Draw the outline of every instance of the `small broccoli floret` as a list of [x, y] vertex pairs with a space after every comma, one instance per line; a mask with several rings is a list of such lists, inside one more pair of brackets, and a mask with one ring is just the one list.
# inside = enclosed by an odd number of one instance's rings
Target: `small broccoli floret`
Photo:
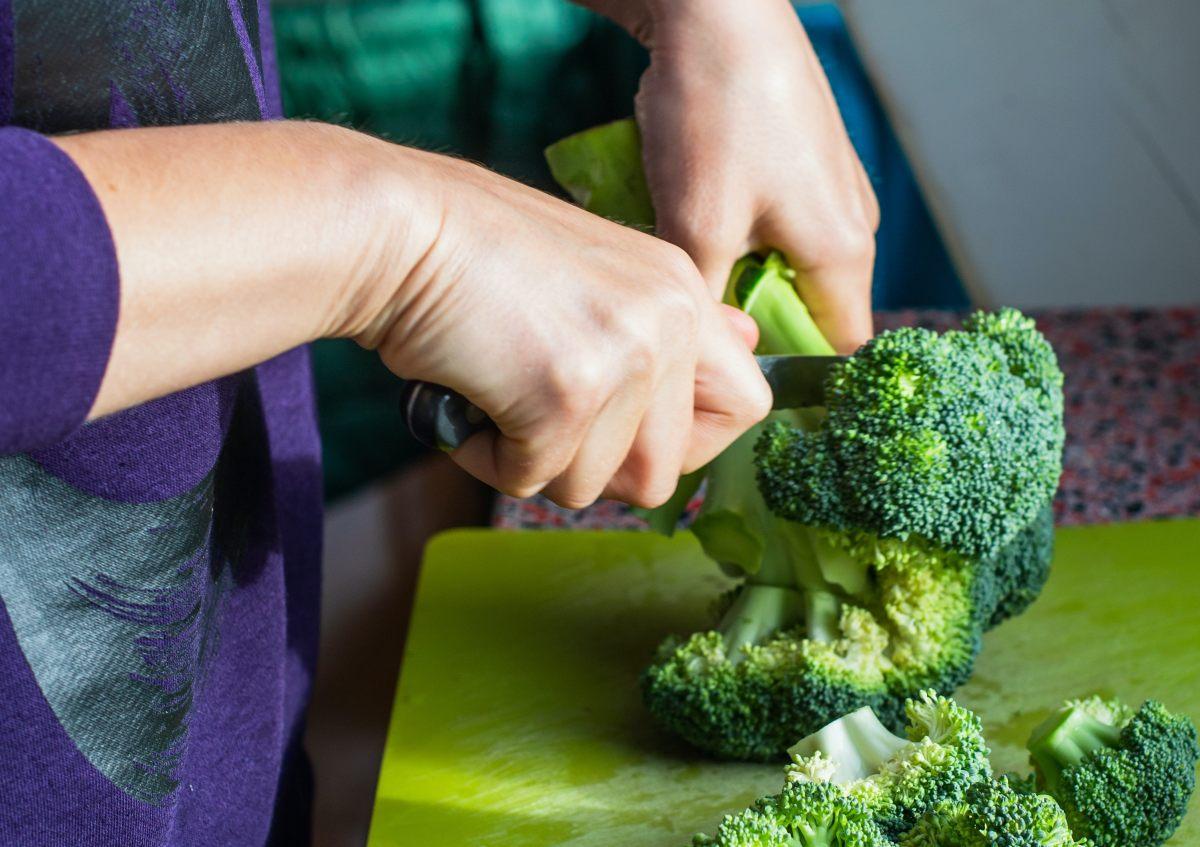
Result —
[[1182, 821], [1195, 786], [1195, 771], [1200, 752], [1195, 725], [1188, 717], [1171, 713], [1157, 701], [1147, 701], [1134, 713], [1118, 701], [1104, 701], [1095, 697], [1084, 700], [1070, 701], [1033, 731], [1028, 746], [1040, 787], [1052, 795], [1064, 809], [1073, 831], [1094, 841], [1098, 847], [1155, 847], [1168, 839]]
[[1004, 780], [985, 779], [970, 786], [961, 801], [944, 803], [926, 813], [913, 828], [900, 839], [900, 847], [1092, 847], [1086, 840], [1076, 840], [1069, 827], [1064, 813], [1051, 797], [1042, 794], [1017, 792]]
[[1055, 492], [1060, 473], [1063, 439], [1061, 377], [1051, 348], [1029, 320], [1012, 309], [968, 319], [963, 330], [938, 334], [921, 328], [903, 328], [879, 334], [829, 374], [826, 385], [827, 416], [816, 431], [778, 425], [768, 428], [759, 444], [760, 489], [773, 512], [803, 524], [903, 541], [915, 536], [939, 548], [979, 560], [994, 556], [1033, 520]]
[[718, 828], [715, 838], [701, 835], [694, 838], [693, 847], [892, 847], [892, 843], [875, 823], [871, 815], [861, 803], [829, 785], [810, 783], [798, 783], [787, 786], [780, 794], [762, 798], [750, 809], [726, 817]]
[[991, 775], [988, 754], [979, 717], [950, 700], [928, 691], [906, 702], [907, 725], [904, 738], [891, 733], [867, 707], [838, 719], [792, 747], [793, 763], [787, 770], [788, 782], [833, 783], [847, 794], [864, 804], [885, 832], [894, 837], [908, 830], [922, 814], [940, 804], [960, 802], [970, 785]]
[[1015, 376], [1022, 379], [1052, 415], [1061, 416], [1063, 403], [1062, 389], [1064, 380], [1053, 349], [1038, 330], [1034, 320], [1011, 308], [1005, 308], [995, 312], [976, 312], [964, 321], [964, 330], [991, 338], [1003, 348], [1009, 370]]

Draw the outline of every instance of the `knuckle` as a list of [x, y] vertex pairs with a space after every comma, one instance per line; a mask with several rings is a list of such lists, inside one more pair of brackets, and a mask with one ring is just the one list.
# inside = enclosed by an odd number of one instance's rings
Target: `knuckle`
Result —
[[674, 493], [677, 486], [677, 478], [673, 475], [669, 481], [663, 478], [649, 480], [640, 485], [635, 486], [630, 492], [628, 499], [630, 504], [641, 508], [652, 509], [660, 506], [667, 502]]
[[878, 233], [881, 222], [881, 208], [877, 197], [873, 191], [867, 190], [865, 199], [866, 209], [867, 223], [873, 236]]
[[637, 378], [647, 377], [654, 373], [659, 351], [656, 344], [643, 332], [639, 332], [632, 335], [627, 342], [627, 347], [625, 355], [625, 372], [628, 377]]
[[521, 454], [515, 457], [510, 456], [498, 470], [497, 490], [504, 494], [521, 499], [525, 499], [542, 492], [547, 486], [562, 470], [570, 458], [564, 458], [561, 451], [543, 449], [534, 453], [532, 447], [521, 448]]
[[695, 294], [694, 290], [685, 291], [676, 289], [666, 292], [664, 299], [664, 305], [666, 309], [666, 318], [672, 334], [682, 333], [691, 338], [698, 330], [701, 318], [701, 301]]
[[631, 307], [629, 303], [613, 307], [603, 318], [606, 334], [611, 344], [611, 349], [620, 365], [620, 371], [625, 380], [648, 377], [655, 372], [662, 347], [662, 340], [665, 336], [665, 322], [656, 318], [655, 309]]
[[533, 497], [541, 491], [542, 486], [526, 481], [504, 481], [499, 487], [499, 491], [504, 495], [518, 499], [527, 499]]
[[599, 491], [593, 493], [585, 491], [572, 490], [553, 494], [550, 499], [558, 505], [564, 508], [576, 511], [584, 509], [594, 504], [598, 499], [600, 495]]
[[634, 448], [627, 457], [620, 473], [620, 491], [622, 498], [632, 505], [643, 508], [655, 508], [663, 504], [673, 495], [678, 483], [679, 470], [677, 466], [671, 466], [669, 461], [652, 453], [650, 448], [638, 445]]
[[603, 368], [596, 358], [582, 355], [570, 356], [563, 355], [555, 358], [543, 380], [543, 389], [556, 417], [569, 427], [588, 418], [602, 403], [605, 397], [606, 376]]
[[745, 407], [745, 419], [751, 424], [761, 421], [771, 412], [774, 399], [769, 386], [762, 380], [758, 380], [755, 387], [751, 392]]
[[687, 291], [693, 290], [698, 286], [703, 287], [703, 280], [699, 271], [692, 259], [686, 251], [676, 245], [665, 241], [661, 243], [663, 269], [667, 277]]
[[504, 494], [521, 499], [525, 499], [539, 493], [545, 486], [546, 477], [542, 476], [530, 463], [519, 467], [500, 468], [500, 476], [497, 486], [499, 491]]
[[875, 252], [875, 227], [866, 215], [843, 221], [837, 225], [831, 226], [819, 235], [814, 241], [815, 246], [812, 258], [818, 266], [834, 266], [850, 264], [868, 263], [873, 259]]

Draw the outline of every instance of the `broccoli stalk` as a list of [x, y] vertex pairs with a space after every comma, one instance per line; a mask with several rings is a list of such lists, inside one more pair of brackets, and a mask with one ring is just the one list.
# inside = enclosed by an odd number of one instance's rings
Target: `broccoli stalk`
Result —
[[1097, 719], [1085, 706], [1077, 705], [1059, 710], [1039, 726], [1032, 735], [1028, 745], [1034, 765], [1051, 794], [1062, 792], [1064, 770], [1077, 767], [1090, 755], [1098, 751], [1116, 747], [1120, 743], [1121, 733], [1119, 726]]
[[796, 762], [789, 772], [794, 780], [806, 776], [817, 776], [840, 785], [862, 780], [882, 770], [885, 763], [894, 760], [909, 741], [896, 735], [881, 723], [871, 708], [863, 707], [836, 720], [794, 745], [788, 752]]
[[803, 596], [793, 588], [762, 584], [748, 584], [740, 590], [729, 609], [722, 618], [718, 630], [721, 634], [725, 653], [734, 666], [745, 658], [745, 648], [761, 642], [776, 631], [792, 625], [803, 617]]
[[[773, 633], [807, 620], [807, 635], [812, 641], [829, 642], [836, 638], [839, 604], [825, 573], [855, 589], [863, 586], [866, 571], [806, 528], [773, 516], [758, 490], [754, 467], [755, 444], [762, 430], [762, 424], [742, 436], [708, 467], [706, 498], [691, 529], [708, 556], [734, 575], [744, 576], [744, 587], [717, 627], [723, 638], [730, 662], [736, 666], [745, 656], [745, 646], [760, 643]], [[751, 255], [740, 261], [731, 278], [728, 298], [755, 320], [760, 332], [759, 354], [829, 354], [834, 351], [822, 335], [794, 289], [794, 273], [776, 252], [763, 259]], [[814, 414], [802, 410], [776, 413], [771, 418], [798, 426], [814, 425]]]
[[836, 352], [823, 335], [795, 289], [795, 273], [778, 252], [771, 252], [763, 259], [753, 255], [743, 259], [735, 269], [725, 300], [753, 317], [761, 334], [756, 352], [763, 355], [831, 355]]

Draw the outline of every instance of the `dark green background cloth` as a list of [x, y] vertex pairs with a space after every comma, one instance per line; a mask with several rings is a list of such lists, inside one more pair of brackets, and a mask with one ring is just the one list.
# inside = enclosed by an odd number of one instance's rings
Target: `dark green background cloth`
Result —
[[[647, 61], [644, 51], [616, 26], [564, 0], [278, 0], [273, 8], [286, 114], [345, 124], [403, 143], [466, 156], [523, 181], [548, 189], [553, 187], [542, 157], [543, 147], [567, 134], [631, 114], [637, 81]], [[853, 141], [879, 195], [882, 216], [873, 300], [877, 308], [966, 306], [966, 298], [903, 155], [851, 44], [840, 14], [832, 4], [802, 4], [797, 8], [826, 70]], [[407, 436], [398, 412], [399, 381], [369, 352], [348, 341], [326, 341], [313, 346], [320, 422], [323, 441], [327, 497], [336, 498], [404, 464], [422, 450]]]

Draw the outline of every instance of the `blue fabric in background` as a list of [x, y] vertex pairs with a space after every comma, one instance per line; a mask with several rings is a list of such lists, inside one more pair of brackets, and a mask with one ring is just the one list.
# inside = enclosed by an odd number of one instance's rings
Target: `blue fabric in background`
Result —
[[965, 289], [950, 260], [904, 154], [859, 59], [839, 9], [832, 3], [797, 4], [797, 10], [827, 75], [851, 139], [878, 195], [881, 211], [873, 289], [873, 304], [876, 309], [916, 308], [921, 307], [964, 308], [970, 305]]

